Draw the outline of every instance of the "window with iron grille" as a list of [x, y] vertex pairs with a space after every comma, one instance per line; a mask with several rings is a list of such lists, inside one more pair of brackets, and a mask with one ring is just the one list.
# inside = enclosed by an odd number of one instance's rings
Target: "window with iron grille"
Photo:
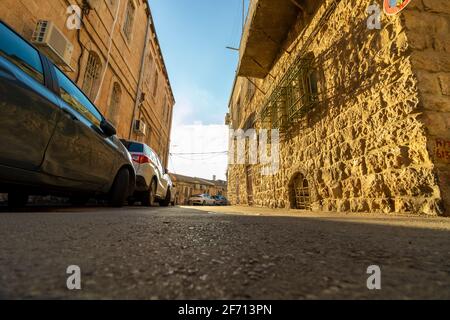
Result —
[[255, 93], [256, 89], [255, 85], [248, 79], [247, 83], [247, 87], [246, 96], [247, 103], [249, 103], [253, 97]]
[[123, 24], [123, 32], [128, 42], [130, 42], [132, 34], [134, 21], [135, 15], [135, 6], [133, 2], [134, 1], [129, 0], [127, 4], [124, 23]]
[[153, 96], [156, 97], [158, 87], [159, 77], [158, 71], [155, 69], [154, 83], [153, 92]]
[[109, 118], [112, 123], [116, 126], [117, 126], [118, 121], [118, 117], [119, 111], [122, 92], [122, 91], [121, 87], [119, 83], [115, 82], [113, 85], [110, 101], [109, 114]]
[[288, 70], [280, 82], [275, 88], [267, 100], [259, 116], [263, 126], [275, 129], [280, 129], [280, 133], [285, 133], [294, 127], [298, 127], [297, 124], [303, 119], [306, 114], [316, 106], [319, 101], [320, 94], [319, 89], [319, 77], [315, 65], [313, 54], [309, 54], [297, 60]]
[[167, 103], [167, 97], [166, 94], [163, 98], [163, 102], [162, 106], [163, 110], [163, 118], [166, 123], [167, 121], [168, 110]]
[[84, 77], [83, 86], [83, 90], [86, 95], [93, 101], [94, 101], [97, 95], [99, 87], [100, 80], [101, 66], [101, 62], [99, 57], [96, 53], [91, 51], [89, 54]]

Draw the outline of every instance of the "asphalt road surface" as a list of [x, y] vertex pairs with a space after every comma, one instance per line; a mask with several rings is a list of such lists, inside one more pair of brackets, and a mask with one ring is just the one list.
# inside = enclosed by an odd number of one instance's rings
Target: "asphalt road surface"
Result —
[[[371, 299], [450, 298], [450, 219], [439, 218], [328, 214], [317, 214], [259, 209], [206, 207], [193, 209], [188, 207], [154, 208], [137, 207], [116, 209], [102, 207], [84, 208], [62, 208], [41, 207], [24, 209], [20, 212], [6, 212], [6, 208], [0, 208], [0, 298], [25, 299], [46, 298], [55, 299], [310, 299]], [[80, 266], [82, 290], [69, 291], [66, 286], [68, 265]], [[381, 270], [381, 290], [368, 290], [367, 285], [367, 267], [377, 264]]]

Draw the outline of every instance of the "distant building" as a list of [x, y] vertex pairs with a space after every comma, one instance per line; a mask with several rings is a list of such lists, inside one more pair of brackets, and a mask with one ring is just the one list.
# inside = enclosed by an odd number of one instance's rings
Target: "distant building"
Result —
[[184, 205], [188, 204], [188, 200], [192, 195], [203, 194], [208, 194], [212, 196], [220, 195], [227, 196], [227, 182], [222, 180], [210, 180], [176, 174], [170, 174], [172, 180], [175, 187], [176, 193], [175, 198], [176, 204], [180, 205]]
[[[116, 127], [120, 138], [129, 138], [147, 143], [158, 153], [163, 163], [167, 167], [174, 98], [149, 7], [146, 0], [29, 0], [25, 1], [9, 0], [0, 0], [0, 18], [28, 40], [31, 40], [40, 20], [45, 20], [57, 27], [48, 40], [54, 50], [48, 50], [50, 46], [42, 46], [40, 50], [56, 52], [64, 59], [55, 59], [55, 55], [48, 54], [62, 69], [85, 93], [97, 106], [100, 110]], [[77, 15], [68, 6], [77, 5], [81, 10], [81, 29], [74, 29]]]
[[[450, 26], [450, 8], [447, 1], [413, 1], [401, 12], [393, 16], [383, 14], [383, 1], [363, 0], [252, 0], [240, 47], [240, 60], [225, 122], [233, 129], [279, 130], [280, 138], [279, 169], [272, 175], [262, 175], [263, 165], [260, 158], [258, 163], [230, 163], [228, 171], [228, 196], [233, 204], [240, 204], [321, 211], [423, 213], [434, 215], [450, 214]], [[381, 16], [380, 30], [373, 24]], [[237, 154], [234, 148], [229, 154]], [[272, 140], [267, 140], [269, 149]]]

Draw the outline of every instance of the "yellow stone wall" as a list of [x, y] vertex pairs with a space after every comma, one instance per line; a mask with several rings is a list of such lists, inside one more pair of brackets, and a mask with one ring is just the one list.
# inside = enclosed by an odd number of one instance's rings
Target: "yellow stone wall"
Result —
[[[382, 30], [367, 28], [367, 7], [375, 1], [341, 0], [323, 25], [318, 22], [335, 1], [327, 0], [321, 6], [305, 29], [298, 34], [302, 21], [294, 27], [269, 76], [256, 82], [259, 87], [251, 101], [244, 103], [241, 112], [239, 127], [243, 126], [250, 114], [259, 112], [270, 94], [299, 54], [312, 51], [317, 61], [317, 68], [323, 75], [320, 84], [324, 95], [319, 107], [305, 118], [304, 125], [293, 138], [282, 140], [280, 171], [272, 176], [260, 176], [261, 165], [254, 165], [252, 177], [248, 178], [245, 165], [229, 165], [228, 195], [232, 203], [248, 204], [249, 196], [247, 191], [253, 189], [253, 204], [257, 206], [292, 207], [292, 191], [289, 187], [292, 178], [299, 172], [307, 177], [311, 191], [312, 210], [364, 212], [444, 214], [444, 200], [448, 206], [448, 177], [448, 162], [438, 163], [434, 154], [434, 136], [449, 141], [448, 95], [448, 39], [449, 5], [439, 1], [413, 0], [413, 4], [397, 16], [389, 17], [382, 15]], [[235, 88], [231, 104], [236, 103], [240, 89]], [[239, 78], [235, 86], [245, 86], [245, 80]], [[433, 79], [435, 86], [430, 88], [431, 84], [425, 77]]]

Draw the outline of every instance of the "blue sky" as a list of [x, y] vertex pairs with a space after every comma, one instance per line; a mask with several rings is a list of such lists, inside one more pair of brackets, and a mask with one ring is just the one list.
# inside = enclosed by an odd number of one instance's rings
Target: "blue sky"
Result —
[[[175, 96], [180, 107], [175, 112], [175, 121], [185, 124], [192, 124], [200, 121], [204, 124], [223, 124], [238, 58], [238, 53], [224, 48], [228, 46], [238, 47], [241, 33], [242, 5], [242, 0], [149, 0], [159, 39]], [[194, 105], [185, 106], [186, 102]]]
[[[148, 0], [151, 8], [159, 40], [176, 100], [171, 139], [171, 157], [168, 165], [171, 172], [211, 179], [213, 175], [225, 180], [227, 161], [227, 154], [207, 154], [211, 152], [221, 152], [228, 149], [228, 128], [223, 124], [238, 61], [238, 52], [226, 49], [227, 45], [238, 48], [242, 29], [242, 0]], [[249, 0], [244, 0], [247, 8]]]

